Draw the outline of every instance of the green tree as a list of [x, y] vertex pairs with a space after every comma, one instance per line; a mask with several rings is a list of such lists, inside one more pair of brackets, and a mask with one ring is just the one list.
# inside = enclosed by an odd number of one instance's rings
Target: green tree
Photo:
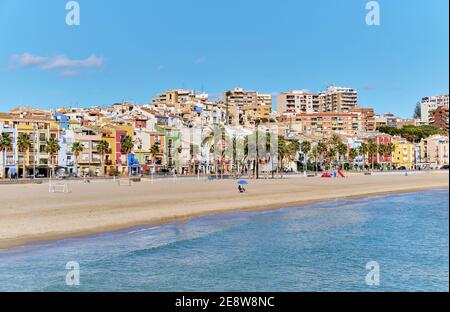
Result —
[[382, 163], [384, 158], [387, 153], [387, 146], [383, 144], [379, 144], [381, 145], [378, 145], [378, 153], [382, 159]]
[[[131, 152], [134, 146], [134, 143], [132, 137], [128, 135], [124, 136], [122, 136], [120, 142], [121, 140], [121, 152], [127, 155], [127, 164], [129, 168], [128, 160], [129, 158], [129, 155]], [[130, 174], [130, 171], [127, 173]]]
[[[247, 137], [244, 143], [245, 145], [245, 153], [248, 158], [249, 154], [249, 142], [252, 142], [256, 143], [254, 153], [255, 158], [253, 161], [254, 178], [259, 179], [259, 176], [261, 156], [263, 156], [265, 161], [268, 161], [267, 156], [269, 150], [270, 152], [270, 133], [261, 131], [257, 127], [254, 133]], [[261, 144], [261, 140], [262, 142], [264, 144]]]
[[51, 173], [50, 177], [54, 176], [55, 172], [54, 171], [54, 163], [55, 154], [56, 156], [60, 149], [60, 146], [56, 138], [52, 137], [50, 137], [46, 142], [44, 150], [49, 156], [49, 158], [51, 169]]
[[362, 142], [359, 148], [359, 153], [363, 158], [363, 164], [364, 170], [366, 167], [366, 158], [369, 151], [369, 149], [367, 143]]
[[98, 142], [97, 147], [97, 152], [100, 154], [101, 158], [101, 171], [102, 175], [105, 175], [104, 160], [105, 154], [108, 152], [109, 148], [109, 144], [106, 140], [102, 140]]
[[400, 136], [406, 139], [411, 142], [417, 142], [432, 135], [441, 134], [445, 134], [448, 129], [437, 129], [430, 125], [415, 126], [411, 125], [407, 125], [399, 129], [392, 127], [387, 126], [383, 126], [377, 127], [378, 131], [394, 136]]
[[150, 155], [152, 156], [152, 160], [155, 165], [156, 162], [156, 157], [160, 152], [161, 148], [160, 150], [160, 144], [158, 143], [156, 143], [152, 145], [150, 149]]
[[7, 151], [13, 147], [13, 144], [12, 139], [9, 133], [5, 132], [2, 132], [0, 138], [0, 150], [3, 154], [3, 175], [5, 179], [6, 177], [6, 157]]
[[296, 139], [292, 139], [288, 144], [288, 156], [289, 160], [293, 162], [297, 162], [298, 161], [297, 156], [298, 156], [298, 152], [301, 150], [301, 146], [300, 142]]
[[33, 144], [33, 143], [29, 134], [28, 133], [21, 132], [18, 136], [17, 141], [17, 145], [19, 152], [23, 153], [22, 168], [23, 166], [22, 173], [22, 178], [26, 178], [26, 157], [29, 151]]
[[371, 157], [371, 161], [372, 171], [374, 168], [374, 164], [377, 158], [378, 154], [378, 145], [374, 139], [370, 139], [369, 141], [368, 148], [368, 152]]
[[288, 144], [287, 146], [284, 136], [279, 135], [281, 136], [278, 136], [278, 148], [277, 146], [278, 152], [278, 166], [281, 173], [281, 178], [283, 178], [284, 164], [284, 160], [288, 157], [290, 152], [289, 149]]
[[223, 176], [223, 170], [224, 164], [226, 143], [228, 140], [227, 136], [228, 136], [227, 132], [224, 126], [220, 125], [212, 125], [207, 131], [205, 136], [202, 141], [202, 145], [209, 147], [209, 152], [214, 155], [214, 170], [217, 179], [218, 177], [218, 172], [220, 168]]
[[319, 153], [320, 165], [322, 167], [323, 160], [325, 159], [328, 148], [325, 142], [323, 141], [319, 141], [317, 144], [317, 152]]
[[307, 161], [308, 163], [307, 156], [308, 154], [311, 150], [311, 142], [307, 140], [304, 140], [301, 145], [301, 150], [304, 156], [304, 170], [306, 173], [307, 167]]
[[72, 144], [72, 148], [71, 149], [75, 157], [74, 163], [76, 172], [78, 175], [78, 158], [80, 154], [84, 149], [83, 145], [80, 142], [76, 141]]
[[342, 143], [341, 143], [337, 146], [337, 150], [339, 157], [340, 155], [340, 159], [343, 158], [345, 159], [347, 155], [348, 151], [348, 146], [346, 144]]
[[343, 143], [341, 137], [337, 134], [332, 134], [332, 135], [329, 141], [330, 162], [331, 164], [331, 159], [334, 155], [336, 162], [336, 164], [339, 165], [339, 145], [341, 145]]
[[358, 156], [359, 156], [358, 149], [354, 148], [351, 148], [349, 152], [349, 156], [352, 161], [352, 169], [354, 170], [355, 161]]
[[386, 146], [386, 153], [389, 154], [390, 164], [389, 163], [390, 169], [392, 169], [392, 166], [393, 154], [395, 150], [395, 145], [392, 143], [388, 143]]

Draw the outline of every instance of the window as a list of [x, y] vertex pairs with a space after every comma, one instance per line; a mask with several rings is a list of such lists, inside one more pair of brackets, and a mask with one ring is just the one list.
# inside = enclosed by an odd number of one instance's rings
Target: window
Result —
[[46, 141], [46, 134], [44, 133], [40, 133], [39, 136], [39, 140], [42, 141]]
[[81, 157], [82, 155], [81, 159], [84, 161], [89, 161], [89, 154], [82, 154]]
[[92, 154], [92, 160], [95, 162], [99, 162], [100, 160], [100, 155], [98, 154], [94, 154], [96, 153]]

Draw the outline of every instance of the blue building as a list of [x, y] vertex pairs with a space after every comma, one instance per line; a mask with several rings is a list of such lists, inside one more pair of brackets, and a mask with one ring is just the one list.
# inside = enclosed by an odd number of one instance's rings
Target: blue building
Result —
[[55, 122], [61, 126], [64, 130], [67, 130], [69, 127], [69, 117], [66, 115], [62, 114], [58, 112], [55, 112], [53, 117]]

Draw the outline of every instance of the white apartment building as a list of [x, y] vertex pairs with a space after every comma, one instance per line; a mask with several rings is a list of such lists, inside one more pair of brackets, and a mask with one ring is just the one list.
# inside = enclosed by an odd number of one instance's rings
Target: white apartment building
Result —
[[277, 111], [280, 115], [286, 112], [288, 113], [305, 114], [318, 113], [320, 109], [320, 104], [319, 95], [315, 94], [302, 90], [294, 90], [282, 93], [277, 96]]
[[350, 113], [351, 109], [358, 106], [358, 94], [356, 90], [352, 88], [339, 87], [333, 86], [329, 86], [326, 90], [319, 93], [320, 107], [320, 112], [346, 113]]
[[446, 95], [442, 95], [426, 97], [422, 98], [421, 103], [420, 101], [421, 115], [421, 121], [425, 124], [429, 124], [429, 115], [430, 111], [437, 109], [439, 107], [444, 106], [448, 106], [449, 104], [449, 96], [447, 93]]
[[449, 137], [442, 135], [434, 135], [427, 138], [421, 140], [420, 145], [420, 150], [421, 152], [420, 159], [422, 163], [428, 164], [435, 168], [438, 168], [444, 165], [449, 165]]

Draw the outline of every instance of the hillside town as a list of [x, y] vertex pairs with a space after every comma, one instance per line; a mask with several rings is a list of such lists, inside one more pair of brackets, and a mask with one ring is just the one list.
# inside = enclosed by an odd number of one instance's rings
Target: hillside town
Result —
[[[259, 173], [320, 171], [335, 167], [347, 170], [422, 170], [448, 168], [449, 160], [448, 113], [449, 95], [428, 96], [418, 100], [415, 117], [407, 120], [392, 113], [379, 113], [359, 103], [357, 89], [330, 86], [320, 93], [314, 93], [304, 90], [293, 90], [274, 95], [236, 88], [223, 93], [223, 99], [212, 101], [207, 93], [198, 93], [193, 90], [170, 90], [155, 97], [147, 104], [138, 104], [125, 101], [106, 107], [78, 107], [47, 110], [18, 107], [0, 114], [0, 178], [36, 178], [82, 176], [119, 176], [156, 174], [180, 176], [243, 173]], [[250, 157], [248, 138], [256, 133], [271, 133], [277, 140], [276, 162], [258, 151], [258, 157]], [[233, 159], [238, 141], [242, 143], [244, 152], [239, 163]], [[219, 129], [220, 137], [212, 138], [213, 129]], [[222, 151], [231, 150], [227, 158]]]

